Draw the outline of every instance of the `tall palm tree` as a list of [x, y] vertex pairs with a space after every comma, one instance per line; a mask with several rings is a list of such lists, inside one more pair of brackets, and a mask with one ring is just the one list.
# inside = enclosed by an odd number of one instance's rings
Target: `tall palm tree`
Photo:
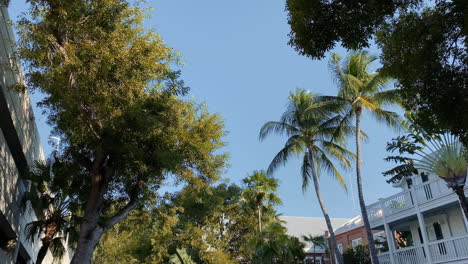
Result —
[[250, 195], [254, 199], [257, 210], [258, 218], [258, 224], [259, 238], [262, 239], [262, 213], [264, 206], [265, 200], [269, 206], [272, 206], [281, 204], [281, 200], [277, 195], [278, 180], [274, 178], [269, 176], [263, 171], [255, 171], [242, 180], [245, 185], [246, 185], [246, 189], [243, 195]]
[[312, 243], [314, 258], [313, 256], [314, 264], [316, 263], [316, 247], [319, 247], [324, 249], [326, 253], [327, 249], [326, 237], [325, 239], [325, 237], [321, 235], [317, 236], [314, 236], [310, 234], [308, 235], [303, 235], [302, 238], [304, 241]]
[[379, 121], [389, 126], [394, 127], [399, 126], [400, 118], [396, 113], [382, 109], [385, 106], [398, 103], [399, 99], [399, 90], [393, 89], [385, 90], [386, 86], [391, 82], [390, 78], [378, 72], [368, 73], [369, 65], [377, 59], [377, 57], [370, 56], [364, 51], [358, 51], [348, 55], [345, 60], [341, 61], [341, 57], [337, 54], [332, 54], [330, 68], [335, 75], [336, 80], [339, 84], [339, 92], [335, 102], [341, 102], [345, 110], [343, 120], [343, 124], [347, 125], [353, 117], [355, 121], [356, 166], [356, 172], [358, 195], [362, 217], [366, 231], [371, 255], [372, 262], [375, 264], [379, 263], [371, 229], [369, 222], [362, 189], [361, 166], [361, 119], [364, 109]]
[[42, 244], [37, 256], [36, 263], [41, 264], [49, 249], [55, 259], [61, 259], [65, 251], [64, 245], [67, 233], [70, 232], [70, 220], [71, 216], [68, 209], [69, 205], [69, 200], [62, 192], [52, 193], [47, 189], [47, 184], [51, 179], [51, 174], [49, 169], [52, 164], [41, 162], [36, 162], [35, 167], [28, 177], [31, 182], [31, 187], [29, 191], [24, 194], [21, 203], [22, 210], [26, 210], [28, 203], [35, 212], [38, 220], [28, 223], [26, 227], [26, 238], [33, 242], [38, 236], [42, 236], [41, 240]]
[[302, 190], [306, 191], [310, 181], [312, 180], [317, 198], [326, 221], [327, 227], [330, 233], [337, 260], [340, 264], [344, 263], [342, 257], [339, 253], [332, 225], [322, 197], [319, 185], [319, 177], [322, 171], [326, 171], [330, 175], [336, 179], [346, 190], [346, 184], [332, 160], [336, 160], [344, 167], [351, 167], [350, 158], [355, 156], [343, 146], [339, 142], [343, 140], [345, 134], [351, 132], [352, 128], [342, 127], [340, 134], [336, 135], [336, 141], [332, 141], [332, 137], [340, 124], [341, 116], [335, 113], [340, 109], [334, 104], [326, 101], [324, 97], [318, 96], [303, 90], [299, 90], [290, 94], [287, 108], [281, 117], [279, 121], [270, 121], [264, 124], [260, 131], [259, 137], [261, 141], [271, 134], [278, 134], [288, 136], [285, 146], [281, 149], [273, 159], [266, 173], [270, 174], [280, 166], [286, 163], [291, 156], [300, 155], [303, 161], [301, 170], [302, 182]]

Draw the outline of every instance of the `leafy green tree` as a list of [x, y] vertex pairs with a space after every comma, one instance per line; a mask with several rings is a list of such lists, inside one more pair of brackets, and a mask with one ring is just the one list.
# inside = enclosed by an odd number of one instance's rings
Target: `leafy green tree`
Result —
[[242, 189], [234, 184], [228, 185], [223, 183], [209, 188], [197, 189], [190, 186], [185, 187], [182, 191], [172, 197], [168, 197], [166, 201], [158, 207], [156, 219], [154, 226], [155, 231], [152, 236], [153, 262], [158, 263], [164, 263], [177, 248], [183, 248], [187, 250], [193, 261], [197, 263], [249, 263], [252, 253], [252, 249], [248, 247], [248, 242], [255, 236], [256, 222], [256, 206], [245, 206], [242, 197]]
[[262, 239], [256, 238], [251, 241], [251, 247], [254, 247], [253, 263], [288, 264], [302, 264], [305, 257], [304, 247], [304, 243], [300, 242], [297, 238], [288, 236], [286, 233], [286, 228], [282, 225], [280, 221], [274, 221], [264, 228], [262, 232]]
[[384, 90], [391, 80], [387, 76], [383, 75], [378, 72], [368, 73], [368, 66], [378, 58], [369, 55], [364, 51], [359, 51], [350, 54], [343, 62], [338, 54], [333, 54], [331, 61], [331, 68], [339, 85], [338, 98], [332, 99], [343, 104], [344, 117], [341, 123], [347, 127], [352, 118], [355, 118], [355, 125], [356, 163], [356, 174], [359, 202], [363, 221], [367, 234], [371, 256], [373, 263], [377, 264], [378, 260], [377, 253], [373, 239], [373, 235], [371, 230], [362, 188], [361, 165], [361, 118], [364, 111], [368, 112], [379, 121], [391, 127], [398, 127], [400, 123], [400, 117], [395, 113], [382, 108], [386, 106], [397, 103], [399, 99], [399, 91], [394, 89], [388, 90]]
[[328, 251], [328, 247], [326, 238], [323, 236], [315, 236], [308, 234], [310, 235], [303, 235], [302, 237], [303, 241], [312, 243], [314, 257], [313, 255], [313, 263], [315, 264], [316, 262], [316, 249], [317, 247], [321, 248], [326, 252]]
[[177, 54], [163, 43], [158, 34], [141, 26], [145, 15], [140, 9], [124, 0], [89, 1], [83, 0], [31, 0], [29, 12], [19, 22], [20, 31], [19, 52], [28, 68], [26, 77], [29, 90], [42, 92], [45, 98], [39, 103], [48, 115], [48, 121], [53, 127], [54, 133], [63, 139], [63, 159], [77, 166], [76, 173], [67, 176], [73, 184], [70, 203], [73, 215], [80, 217], [79, 236], [72, 264], [90, 263], [95, 249], [104, 233], [121, 221], [135, 208], [152, 202], [156, 192], [168, 177], [174, 177], [177, 182], [187, 181], [194, 185], [207, 185], [215, 179], [224, 165], [225, 155], [215, 151], [222, 146], [223, 125], [219, 117], [211, 114], [193, 103], [180, 100], [179, 95], [187, 94], [187, 89], [170, 66], [177, 62]]
[[365, 48], [375, 41], [382, 51], [381, 62], [383, 66], [381, 71], [397, 79], [402, 92], [402, 101], [406, 109], [415, 113], [415, 121], [429, 132], [435, 132], [439, 129], [449, 130], [453, 134], [459, 136], [466, 147], [468, 143], [468, 105], [465, 100], [468, 96], [468, 28], [466, 24], [468, 2], [461, 0], [445, 0], [435, 1], [413, 0], [392, 0], [378, 1], [358, 0], [354, 1], [344, 0], [287, 0], [286, 7], [288, 14], [288, 22], [291, 28], [289, 44], [301, 54], [313, 58], [323, 58], [326, 52], [334, 48], [337, 43], [348, 49], [355, 50]]
[[149, 209], [141, 209], [132, 211], [127, 217], [108, 231], [101, 239], [93, 257], [93, 263], [100, 264], [118, 264], [149, 263], [152, 254], [151, 239], [153, 232], [154, 213]]
[[264, 207], [264, 202], [267, 202], [268, 206], [272, 206], [281, 204], [281, 200], [277, 195], [278, 180], [274, 178], [269, 176], [263, 171], [255, 171], [247, 177], [243, 179], [243, 183], [245, 184], [246, 188], [244, 191], [244, 196], [251, 196], [255, 202], [257, 208], [258, 220], [258, 231], [260, 239], [262, 239], [262, 211]]
[[[346, 189], [346, 184], [337, 168], [336, 168], [332, 159], [337, 160], [342, 166], [346, 168], [351, 166], [349, 159], [355, 156], [341, 144], [345, 134], [353, 131], [351, 127], [342, 126], [339, 134], [335, 134], [342, 118], [340, 115], [335, 113], [341, 109], [335, 104], [326, 101], [327, 99], [303, 90], [299, 90], [290, 94], [287, 108], [280, 119], [280, 121], [270, 121], [264, 124], [260, 132], [259, 138], [262, 140], [272, 134], [277, 134], [289, 136], [284, 146], [273, 159], [268, 169], [268, 173], [271, 173], [281, 165], [285, 164], [291, 156], [301, 155], [303, 160], [301, 171], [303, 192], [307, 189], [311, 179], [313, 183], [316, 195], [325, 219], [331, 238], [334, 251], [339, 253], [332, 225], [321, 194], [319, 183], [319, 177], [322, 171], [326, 172], [331, 176], [338, 180], [341, 186]], [[341, 255], [335, 253], [339, 263], [343, 263]], [[335, 135], [335, 141], [332, 140]]]
[[36, 213], [38, 220], [31, 222], [26, 225], [26, 237], [34, 243], [35, 238], [42, 236], [41, 240], [42, 244], [37, 256], [35, 263], [41, 264], [50, 248], [50, 250], [55, 260], [60, 260], [64, 254], [66, 243], [66, 237], [70, 231], [70, 223], [71, 217], [69, 209], [69, 199], [63, 191], [53, 192], [48, 188], [48, 183], [52, 181], [51, 166], [50, 162], [36, 162], [34, 167], [26, 179], [30, 181], [30, 189], [25, 194], [22, 199], [21, 204], [23, 211], [27, 210], [27, 205], [31, 205], [32, 210]]
[[343, 254], [344, 262], [346, 264], [372, 264], [371, 260], [369, 256], [369, 250], [367, 245], [358, 245], [355, 247], [351, 247], [346, 250]]

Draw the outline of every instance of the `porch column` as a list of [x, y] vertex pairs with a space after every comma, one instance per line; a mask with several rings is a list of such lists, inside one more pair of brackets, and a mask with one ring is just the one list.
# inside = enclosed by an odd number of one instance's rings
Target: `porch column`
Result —
[[464, 221], [465, 226], [465, 230], [468, 234], [468, 221], [465, 215], [464, 211], [460, 202], [459, 203], [461, 211], [461, 214]]
[[395, 242], [394, 238], [393, 233], [388, 223], [385, 223], [384, 226], [387, 239], [391, 264], [396, 264], [395, 260], [394, 259], [395, 246]]
[[418, 221], [420, 228], [423, 241], [423, 245], [426, 255], [427, 262], [428, 264], [432, 264], [433, 263], [429, 248], [428, 242], [429, 242], [425, 225], [424, 218], [422, 214], [419, 210], [419, 208], [417, 208], [417, 215]]

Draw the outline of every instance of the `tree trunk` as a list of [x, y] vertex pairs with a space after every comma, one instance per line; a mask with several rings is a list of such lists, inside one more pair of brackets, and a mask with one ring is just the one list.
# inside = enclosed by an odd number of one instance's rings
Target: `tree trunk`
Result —
[[36, 261], [36, 264], [41, 264], [45, 257], [49, 248], [51, 243], [50, 239], [44, 238], [42, 241], [42, 245], [38, 253]]
[[461, 206], [465, 216], [466, 220], [468, 220], [468, 201], [465, 195], [464, 190], [464, 186], [458, 186], [452, 188], [457, 195]]
[[328, 231], [329, 231], [335, 256], [337, 260], [338, 264], [344, 264], [342, 255], [341, 254], [338, 248], [335, 235], [333, 229], [331, 222], [322, 197], [315, 169], [314, 162], [311, 151], [310, 147], [308, 150], [308, 157], [311, 168], [311, 174], [313, 181], [316, 195], [318, 200], [325, 219], [327, 225]]
[[367, 210], [363, 194], [362, 186], [361, 169], [360, 165], [362, 164], [360, 159], [361, 155], [361, 151], [360, 132], [361, 134], [360, 124], [361, 112], [357, 110], [356, 115], [356, 171], [357, 181], [358, 195], [361, 212], [362, 219], [364, 224], [367, 236], [370, 255], [373, 264], [379, 264], [375, 243], [369, 221], [368, 217]]
[[98, 221], [102, 211], [104, 196], [107, 191], [108, 185], [103, 175], [92, 175], [92, 184], [91, 191], [88, 197], [84, 214], [83, 221], [80, 226], [79, 236], [77, 246], [70, 264], [91, 264], [93, 253], [100, 239], [104, 233], [104, 228], [98, 224]]

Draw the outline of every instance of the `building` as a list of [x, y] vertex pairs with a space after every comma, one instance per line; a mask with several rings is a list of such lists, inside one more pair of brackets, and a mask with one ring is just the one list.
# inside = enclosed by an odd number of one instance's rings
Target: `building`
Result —
[[[6, 0], [0, 0], [0, 133], [0, 264], [7, 264], [11, 263], [26, 264], [34, 263], [40, 246], [39, 238], [33, 243], [27, 240], [25, 234], [25, 228], [27, 224], [37, 219], [32, 208], [20, 209], [21, 198], [28, 188], [28, 184], [22, 179], [36, 160], [44, 160], [44, 155], [40, 143], [38, 131], [35, 123], [28, 92], [17, 92], [9, 88], [24, 81], [20, 65], [13, 48], [15, 42], [13, 33], [9, 23], [9, 18]], [[49, 252], [43, 263], [52, 263], [52, 258]], [[62, 263], [68, 263], [68, 254]]]
[[[387, 198], [381, 199], [377, 202], [367, 206], [367, 209], [371, 227], [374, 233], [374, 239], [382, 242], [377, 245], [379, 252], [378, 256], [381, 264], [437, 264], [441, 263], [464, 264], [468, 263], [468, 222], [465, 218], [457, 197], [444, 181], [435, 175], [425, 172], [419, 174], [401, 181], [393, 186], [399, 188], [400, 192]], [[338, 246], [343, 250], [349, 247], [367, 243], [365, 231], [360, 217], [357, 217], [335, 230]], [[465, 193], [468, 193], [468, 188], [465, 188]]]
[[[307, 254], [307, 258], [312, 259], [315, 257], [317, 263], [322, 264], [329, 263], [329, 254], [326, 254], [326, 249], [322, 248], [324, 247], [315, 246], [311, 243], [303, 241], [302, 236], [321, 236], [325, 235], [328, 231], [324, 217], [302, 217], [284, 216], [280, 216], [279, 219], [284, 222], [284, 226], [286, 227], [288, 235], [296, 237], [306, 244], [304, 250]], [[331, 218], [331, 222], [334, 227], [343, 225], [349, 221], [349, 219]]]
[[[341, 226], [337, 227], [334, 231], [337, 242], [337, 245], [341, 254], [345, 252], [349, 248], [354, 247], [358, 245], [364, 245], [368, 244], [368, 240], [361, 216], [357, 216], [352, 219]], [[374, 240], [379, 241], [385, 241], [386, 237], [384, 231], [373, 230], [374, 234], [373, 233]], [[328, 240], [330, 251], [330, 255], [334, 257], [334, 250], [331, 244], [331, 239]], [[332, 257], [330, 263], [335, 264], [337, 263], [336, 258]], [[384, 245], [376, 245], [379, 251], [382, 251]]]

